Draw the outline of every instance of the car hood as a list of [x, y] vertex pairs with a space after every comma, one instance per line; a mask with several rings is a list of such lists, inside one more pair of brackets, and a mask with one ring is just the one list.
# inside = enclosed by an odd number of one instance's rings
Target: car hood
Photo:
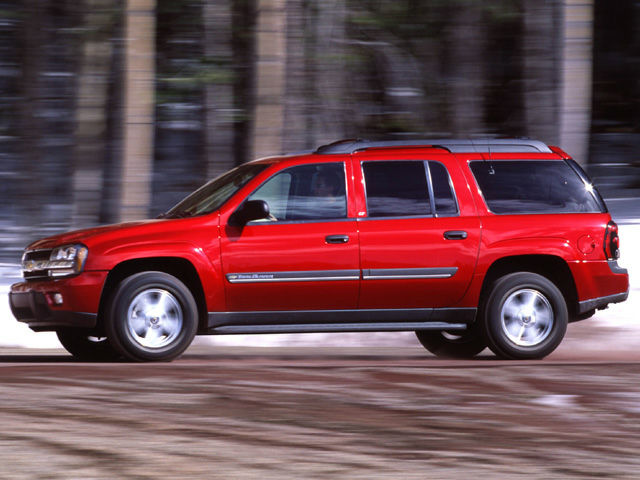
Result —
[[96, 239], [117, 231], [119, 235], [126, 235], [127, 231], [134, 231], [140, 228], [146, 228], [151, 225], [166, 222], [165, 220], [147, 220], [145, 221], [131, 222], [95, 227], [67, 232], [48, 237], [35, 241], [26, 248], [29, 250], [36, 250], [49, 249], [64, 245], [77, 243], [90, 244]]

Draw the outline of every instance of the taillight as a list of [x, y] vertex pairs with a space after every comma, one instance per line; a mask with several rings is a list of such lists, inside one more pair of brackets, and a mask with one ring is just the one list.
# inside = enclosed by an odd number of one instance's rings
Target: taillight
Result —
[[608, 260], [615, 260], [620, 257], [619, 242], [618, 227], [616, 223], [612, 221], [610, 221], [607, 226], [605, 234], [604, 245], [604, 253]]

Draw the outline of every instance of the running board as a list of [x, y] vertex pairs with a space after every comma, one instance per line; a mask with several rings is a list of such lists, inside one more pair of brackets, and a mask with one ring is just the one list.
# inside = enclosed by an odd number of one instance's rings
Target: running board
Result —
[[424, 330], [449, 331], [459, 331], [467, 329], [467, 324], [461, 323], [429, 322], [405, 322], [403, 323], [391, 322], [389, 323], [356, 323], [334, 324], [314, 324], [292, 325], [229, 325], [210, 328], [208, 334], [217, 334], [221, 335], [230, 334], [277, 334], [300, 333], [328, 333], [351, 332], [391, 332]]

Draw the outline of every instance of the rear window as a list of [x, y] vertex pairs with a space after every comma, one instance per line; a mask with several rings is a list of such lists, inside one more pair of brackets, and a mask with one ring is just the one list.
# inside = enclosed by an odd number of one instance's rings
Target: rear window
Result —
[[487, 205], [490, 211], [497, 214], [534, 214], [557, 213], [598, 213], [603, 211], [604, 206], [599, 196], [592, 186], [580, 176], [576, 168], [563, 161], [493, 161], [472, 161], [470, 166]]

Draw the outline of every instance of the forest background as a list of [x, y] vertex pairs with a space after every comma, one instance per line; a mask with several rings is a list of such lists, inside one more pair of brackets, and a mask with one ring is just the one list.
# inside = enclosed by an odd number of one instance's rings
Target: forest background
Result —
[[640, 178], [640, 8], [639, 0], [392, 0], [0, 0], [0, 260], [17, 260], [27, 240], [62, 230], [157, 216], [203, 183], [232, 167], [258, 157], [311, 148], [343, 138], [385, 139], [502, 136], [529, 136], [562, 147], [585, 167], [606, 197], [639, 198]]

